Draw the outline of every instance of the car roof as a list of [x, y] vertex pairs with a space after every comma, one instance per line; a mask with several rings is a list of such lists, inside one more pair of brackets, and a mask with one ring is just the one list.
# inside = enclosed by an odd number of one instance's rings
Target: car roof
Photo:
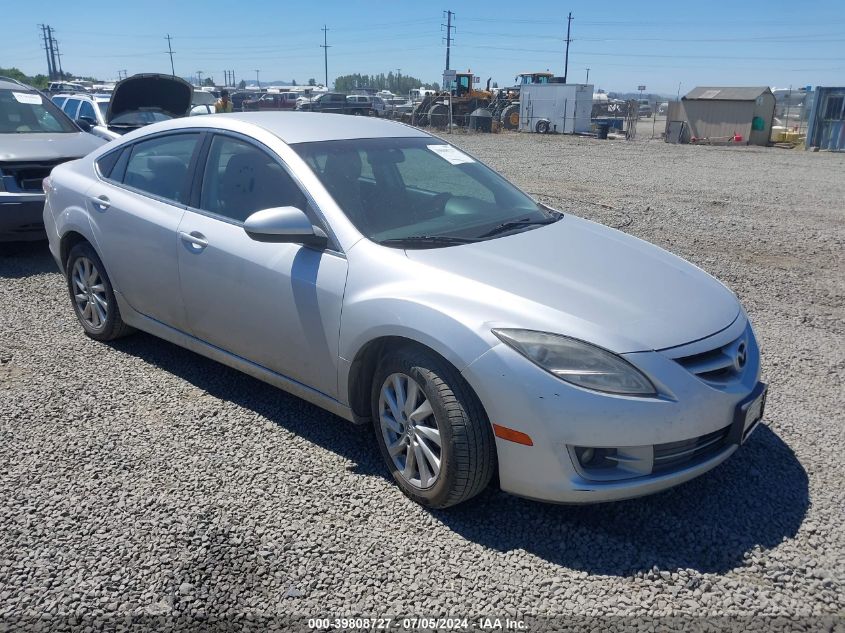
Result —
[[253, 112], [218, 114], [199, 117], [181, 118], [146, 126], [142, 129], [151, 133], [186, 127], [197, 128], [207, 127], [225, 129], [247, 133], [250, 126], [258, 127], [269, 132], [288, 144], [337, 140], [346, 140], [368, 138], [413, 137], [429, 137], [432, 136], [416, 128], [399, 122], [376, 118], [324, 113], [275, 111], [273, 112]]

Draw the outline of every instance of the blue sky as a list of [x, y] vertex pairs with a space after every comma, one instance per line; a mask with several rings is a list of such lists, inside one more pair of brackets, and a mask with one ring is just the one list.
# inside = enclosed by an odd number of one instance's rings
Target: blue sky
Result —
[[768, 85], [777, 87], [845, 84], [845, 0], [782, 1], [648, 2], [513, 0], [418, 2], [402, 0], [335, 1], [235, 0], [112, 2], [95, 5], [45, 0], [35, 3], [3, 0], [0, 66], [17, 66], [26, 73], [46, 72], [46, 57], [41, 47], [39, 23], [50, 23], [60, 44], [64, 69], [109, 79], [125, 68], [128, 72], [170, 72], [165, 33], [172, 35], [176, 73], [186, 77], [200, 70], [222, 82], [224, 69], [234, 69], [237, 78], [253, 79], [258, 68], [262, 80], [324, 78], [321, 26], [329, 26], [329, 77], [353, 72], [376, 73], [399, 69], [428, 81], [440, 81], [445, 61], [443, 9], [455, 11], [455, 41], [451, 56], [453, 68], [470, 69], [505, 86], [518, 71], [549, 69], [562, 75], [567, 11], [573, 12], [569, 81], [584, 81], [589, 66], [591, 84], [610, 90], [629, 91], [644, 83], [650, 91], [675, 95], [680, 81], [682, 93], [697, 85]]

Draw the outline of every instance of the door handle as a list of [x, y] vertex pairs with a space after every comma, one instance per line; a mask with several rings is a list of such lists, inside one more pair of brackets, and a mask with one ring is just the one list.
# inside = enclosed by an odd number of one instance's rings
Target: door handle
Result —
[[204, 235], [196, 231], [189, 233], [181, 231], [180, 230], [179, 235], [182, 240], [183, 241], [196, 247], [200, 250], [208, 246], [208, 242]]
[[108, 197], [104, 195], [89, 198], [94, 205], [102, 210], [105, 210], [109, 208], [111, 203]]

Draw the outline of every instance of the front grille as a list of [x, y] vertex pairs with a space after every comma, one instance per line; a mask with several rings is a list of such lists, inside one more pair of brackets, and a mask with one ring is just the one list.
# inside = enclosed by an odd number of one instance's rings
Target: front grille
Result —
[[747, 336], [745, 334], [723, 346], [703, 352], [673, 359], [686, 369], [703, 380], [711, 383], [720, 384], [736, 378], [741, 372], [744, 367], [744, 363], [738, 364], [737, 359], [741, 349], [745, 349], [746, 358], [749, 352]]
[[662, 444], [654, 445], [653, 450], [653, 461], [652, 474], [676, 469], [690, 464], [696, 461], [706, 459], [720, 452], [725, 446], [730, 430], [730, 425], [715, 432], [687, 440]]
[[55, 166], [66, 161], [58, 160], [56, 161], [42, 161], [26, 163], [0, 163], [0, 169], [7, 191], [16, 191], [30, 193], [42, 193], [42, 180], [47, 177]]

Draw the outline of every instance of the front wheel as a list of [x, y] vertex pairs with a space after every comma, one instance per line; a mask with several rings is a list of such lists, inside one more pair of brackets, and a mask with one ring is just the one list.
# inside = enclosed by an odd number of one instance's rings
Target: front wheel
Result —
[[427, 507], [444, 508], [466, 501], [479, 493], [488, 485], [495, 467], [495, 446], [491, 426], [478, 399], [456, 370], [448, 363], [427, 352], [407, 349], [391, 353], [382, 360], [376, 372], [371, 396], [374, 425], [379, 446], [389, 470], [404, 493], [415, 501]]

